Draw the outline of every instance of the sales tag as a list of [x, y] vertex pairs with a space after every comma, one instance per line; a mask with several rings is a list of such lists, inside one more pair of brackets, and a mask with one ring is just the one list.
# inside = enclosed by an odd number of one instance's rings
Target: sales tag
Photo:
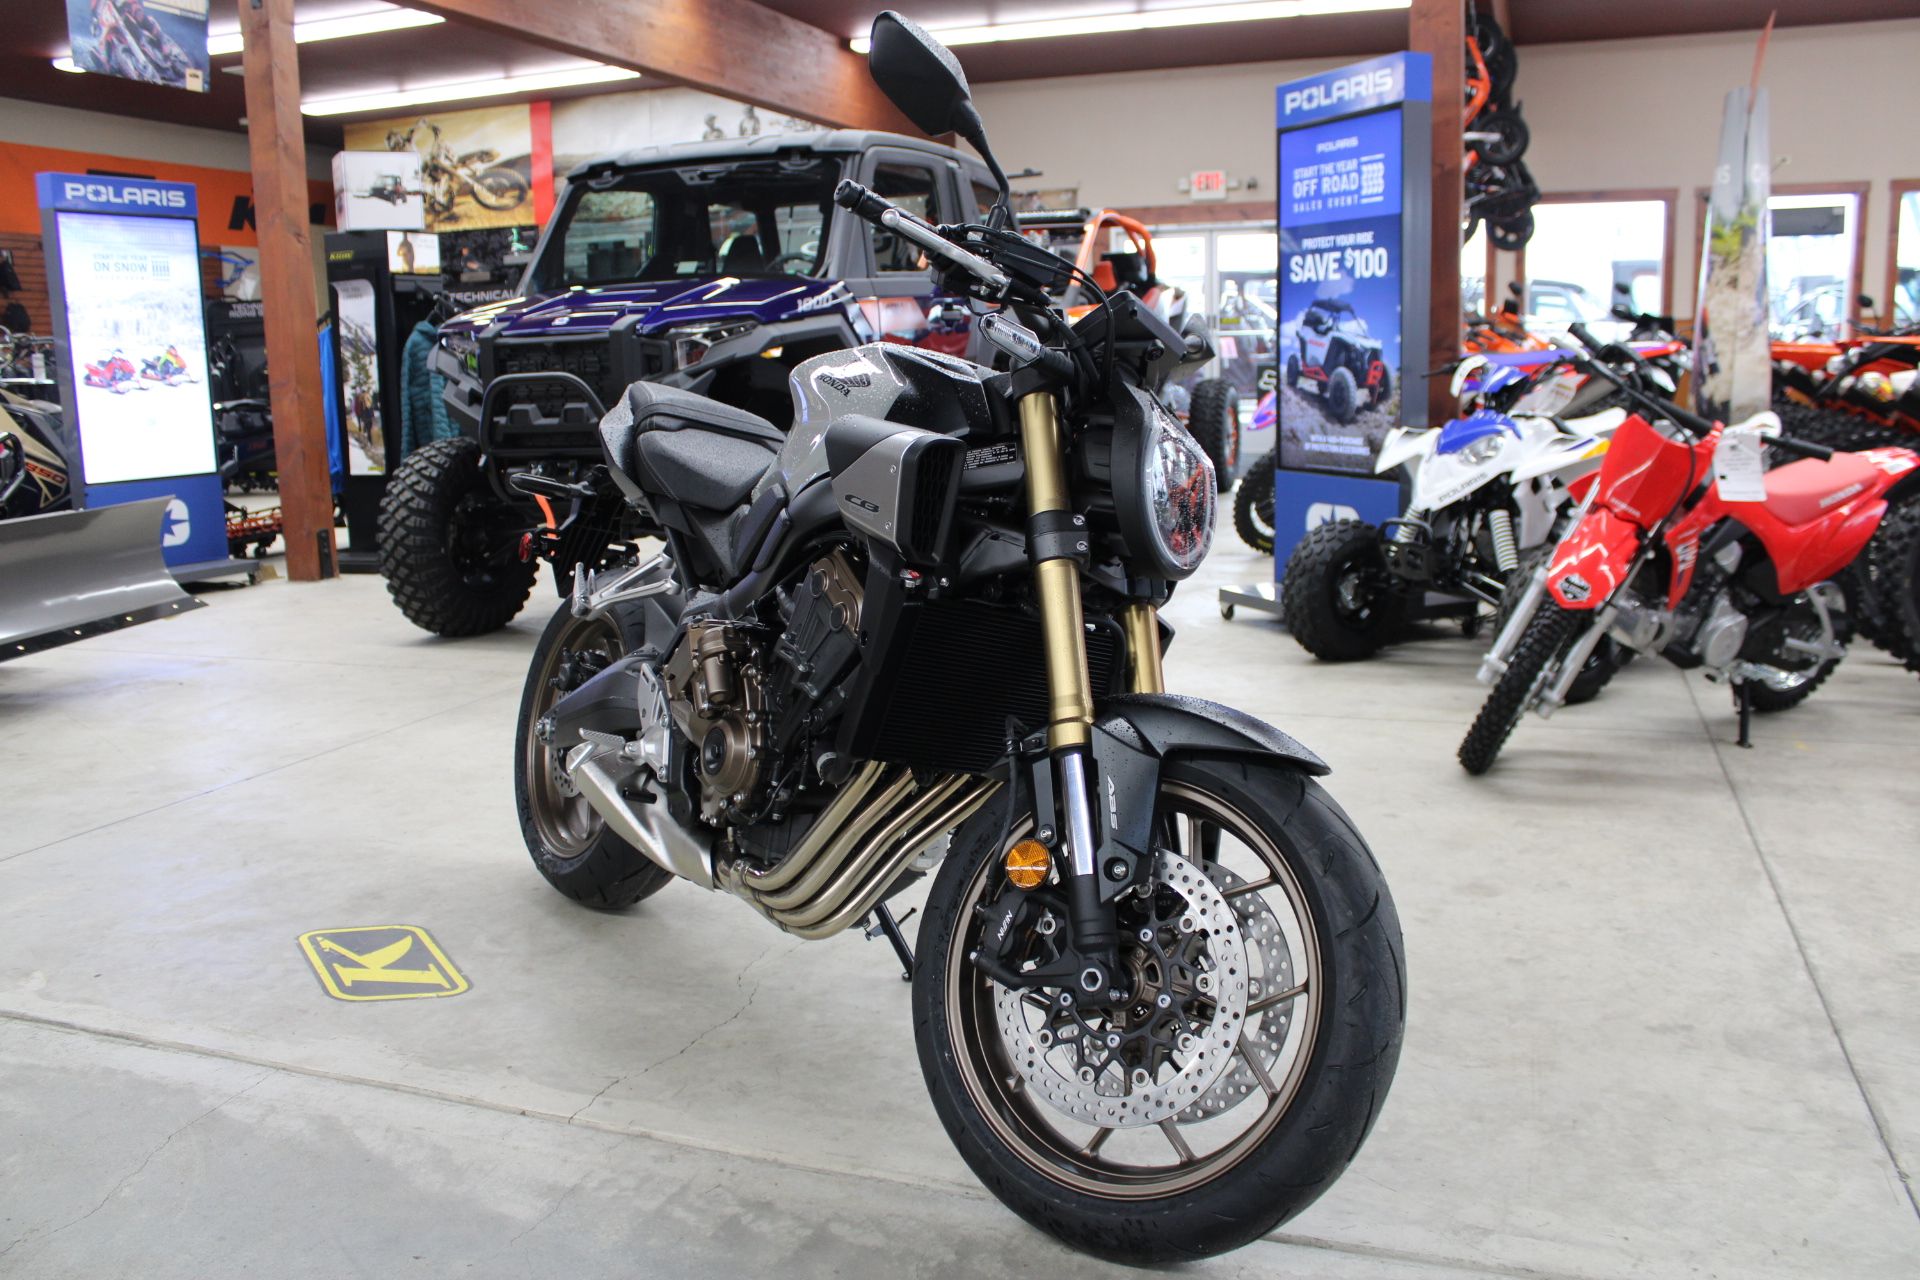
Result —
[[1714, 469], [1719, 495], [1724, 502], [1762, 502], [1767, 496], [1764, 480], [1763, 437], [1759, 431], [1743, 427], [1724, 428], [1714, 454]]

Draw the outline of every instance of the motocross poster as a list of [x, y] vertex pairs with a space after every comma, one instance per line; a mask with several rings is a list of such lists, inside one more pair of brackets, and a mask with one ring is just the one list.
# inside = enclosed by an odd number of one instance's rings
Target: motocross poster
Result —
[[1281, 467], [1371, 475], [1375, 454], [1399, 416], [1402, 318], [1401, 312], [1402, 116], [1387, 110], [1284, 132], [1280, 139], [1278, 413]]
[[347, 441], [349, 475], [380, 475], [387, 469], [378, 367], [376, 297], [370, 280], [337, 280], [332, 287], [337, 299], [338, 340], [343, 424]]
[[1768, 205], [1771, 173], [1767, 90], [1739, 88], [1727, 94], [1719, 152], [1709, 202], [1694, 339], [1695, 406], [1700, 415], [1723, 421], [1738, 421], [1768, 408], [1772, 400], [1767, 270]]
[[84, 71], [199, 92], [208, 89], [209, 58], [207, 36], [209, 0], [66, 0], [72, 60]]
[[416, 153], [419, 158], [418, 194], [423, 206], [424, 229], [430, 232], [527, 225], [536, 222], [532, 190], [532, 123], [529, 105], [519, 104], [414, 115], [346, 125], [345, 139], [348, 152]]
[[211, 472], [215, 466], [212, 410], [208, 384], [199, 254], [195, 224], [189, 219], [64, 211], [56, 214], [68, 345], [85, 480], [89, 486]]

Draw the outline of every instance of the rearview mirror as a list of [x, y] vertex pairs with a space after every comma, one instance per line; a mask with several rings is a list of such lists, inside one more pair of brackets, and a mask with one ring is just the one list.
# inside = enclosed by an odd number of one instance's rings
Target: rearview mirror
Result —
[[952, 52], [914, 22], [891, 10], [878, 14], [871, 28], [870, 73], [883, 92], [921, 131], [932, 135], [953, 132], [969, 139], [980, 130], [980, 119], [972, 104], [965, 74]]

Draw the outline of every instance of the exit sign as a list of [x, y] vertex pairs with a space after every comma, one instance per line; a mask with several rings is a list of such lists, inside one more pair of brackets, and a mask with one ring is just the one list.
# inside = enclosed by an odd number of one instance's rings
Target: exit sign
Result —
[[1225, 172], [1221, 170], [1194, 171], [1190, 176], [1189, 193], [1191, 198], [1197, 200], [1224, 200], [1227, 194], [1228, 186]]

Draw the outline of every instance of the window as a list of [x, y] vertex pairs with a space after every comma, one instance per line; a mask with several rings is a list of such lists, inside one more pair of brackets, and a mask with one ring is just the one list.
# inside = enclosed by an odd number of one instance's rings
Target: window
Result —
[[[936, 198], [936, 176], [932, 170], [915, 166], [883, 164], [877, 168], [872, 186], [875, 192], [906, 211], [929, 222], [940, 221]], [[925, 271], [924, 252], [918, 245], [884, 228], [871, 227], [876, 273]]]
[[1882, 314], [1890, 316], [1896, 328], [1920, 323], [1920, 191], [1906, 190], [1897, 193], [1891, 296], [1883, 301]]
[[1543, 201], [1534, 207], [1535, 233], [1526, 248], [1527, 311], [1546, 327], [1562, 329], [1575, 322], [1589, 325], [1602, 338], [1623, 336], [1632, 326], [1610, 318], [1611, 307], [1622, 302], [1637, 312], [1660, 314], [1663, 310], [1668, 204], [1665, 200]]
[[1839, 337], [1849, 312], [1851, 299], [1856, 290], [1855, 234], [1860, 198], [1853, 193], [1778, 194], [1769, 198], [1770, 234], [1767, 245], [1767, 279], [1772, 337], [1789, 340]]
[[1481, 314], [1486, 306], [1486, 272], [1488, 259], [1487, 236], [1484, 222], [1478, 222], [1473, 236], [1463, 244], [1460, 261], [1462, 310], [1467, 314]]
[[971, 187], [976, 208], [976, 218], [984, 224], [990, 211], [999, 198], [998, 189], [990, 184], [973, 181]]

